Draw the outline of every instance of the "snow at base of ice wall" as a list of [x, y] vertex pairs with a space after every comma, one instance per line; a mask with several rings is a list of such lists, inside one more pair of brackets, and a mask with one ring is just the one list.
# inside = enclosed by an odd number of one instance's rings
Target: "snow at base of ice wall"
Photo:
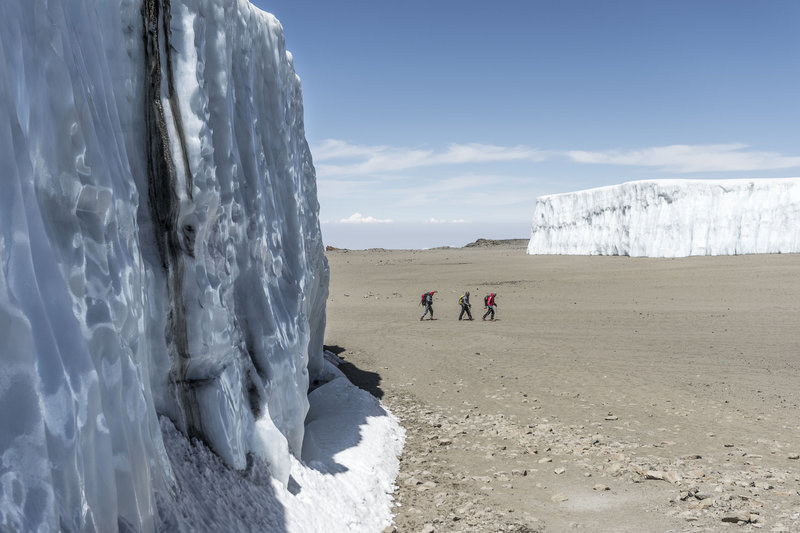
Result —
[[301, 89], [277, 19], [240, 0], [4, 0], [0, 7], [0, 274], [0, 531], [153, 531], [161, 527], [157, 508], [168, 503], [176, 482], [163, 443], [159, 415], [168, 416], [183, 434], [203, 441], [230, 467], [243, 470], [254, 457], [263, 460], [274, 477], [286, 484], [292, 455], [302, 450], [309, 384], [321, 370], [328, 274], [319, 228], [315, 175], [304, 133]]
[[693, 180], [660, 180], [630, 182], [618, 185], [537, 198], [527, 254], [598, 255], [621, 255], [643, 257], [681, 257], [699, 255], [722, 255], [800, 252], [800, 178], [777, 179]]

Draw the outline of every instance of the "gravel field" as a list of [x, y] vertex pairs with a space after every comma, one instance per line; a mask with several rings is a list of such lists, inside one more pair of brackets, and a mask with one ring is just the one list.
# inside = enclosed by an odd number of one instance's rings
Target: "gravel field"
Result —
[[[400, 419], [408, 434], [395, 495], [396, 532], [519, 532], [800, 531], [800, 255], [697, 257], [678, 259], [635, 259], [620, 257], [526, 256], [523, 241], [495, 242], [460, 249], [327, 251], [332, 273], [325, 344], [344, 360], [341, 367], [356, 384], [378, 396]], [[419, 322], [421, 292], [435, 290], [435, 320]], [[474, 321], [458, 321], [458, 296], [470, 290]], [[484, 294], [497, 292], [497, 321], [482, 321]]]

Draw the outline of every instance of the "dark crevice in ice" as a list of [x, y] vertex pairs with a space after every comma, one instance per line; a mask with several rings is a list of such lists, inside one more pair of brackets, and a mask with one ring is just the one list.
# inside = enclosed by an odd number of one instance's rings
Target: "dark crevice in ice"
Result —
[[[186, 195], [191, 198], [191, 182], [186, 150], [171, 70], [169, 34], [170, 0], [145, 0], [142, 10], [144, 32], [145, 62], [145, 115], [149, 206], [154, 223], [155, 238], [166, 278], [169, 307], [165, 335], [172, 359], [170, 378], [179, 407], [179, 420], [173, 421], [185, 434], [203, 439], [202, 420], [194, 397], [198, 379], [186, 375], [191, 367], [183, 291], [185, 263], [194, 255], [194, 228], [180, 228], [180, 198], [179, 183], [175, 162], [172, 157], [171, 142], [164, 105], [170, 105], [173, 125], [178, 137], [177, 141], [184, 161]], [[168, 102], [162, 99], [165, 88]]]

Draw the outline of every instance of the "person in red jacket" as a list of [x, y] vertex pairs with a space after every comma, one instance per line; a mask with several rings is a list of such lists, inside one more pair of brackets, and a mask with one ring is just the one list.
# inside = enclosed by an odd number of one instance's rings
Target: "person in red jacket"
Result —
[[486, 312], [483, 316], [483, 320], [485, 321], [487, 316], [491, 315], [490, 321], [495, 320], [495, 309], [497, 305], [496, 300], [495, 301], [497, 295], [495, 293], [491, 293], [484, 298], [485, 307], [488, 308]]
[[430, 320], [433, 320], [433, 311], [432, 302], [434, 293], [439, 291], [431, 291], [422, 294], [420, 304], [424, 306], [424, 311], [420, 319], [421, 322], [427, 314], [430, 313]]

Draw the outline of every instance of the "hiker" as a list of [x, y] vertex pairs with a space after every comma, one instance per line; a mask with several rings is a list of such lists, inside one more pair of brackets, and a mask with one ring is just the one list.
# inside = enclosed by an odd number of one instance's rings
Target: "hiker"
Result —
[[485, 307], [488, 308], [486, 312], [483, 316], [483, 320], [486, 320], [486, 317], [491, 314], [490, 320], [493, 321], [495, 320], [495, 307], [497, 306], [496, 299], [495, 301], [497, 295], [495, 293], [491, 293], [484, 298]]
[[437, 291], [424, 292], [421, 297], [420, 304], [424, 306], [424, 311], [419, 321], [422, 321], [429, 311], [430, 313], [430, 320], [433, 320], [433, 309], [432, 304], [433, 296]]
[[470, 309], [471, 305], [469, 301], [470, 292], [466, 291], [459, 299], [459, 303], [461, 306], [461, 311], [458, 318], [459, 321], [462, 320], [463, 315], [466, 313], [469, 321], [473, 320]]

